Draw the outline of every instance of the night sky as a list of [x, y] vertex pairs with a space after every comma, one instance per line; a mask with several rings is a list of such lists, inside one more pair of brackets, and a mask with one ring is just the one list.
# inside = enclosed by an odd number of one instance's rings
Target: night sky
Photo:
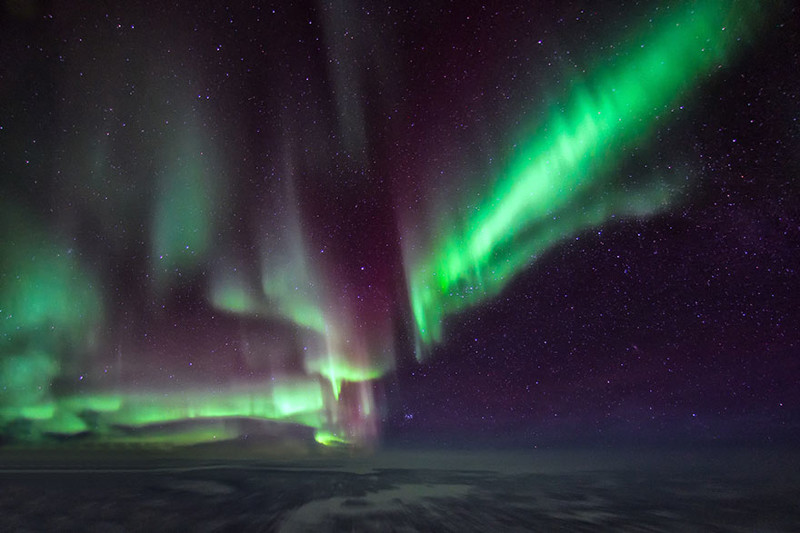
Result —
[[0, 416], [1, 442], [68, 440], [199, 442], [304, 427], [318, 442], [548, 445], [581, 443], [780, 442], [800, 438], [800, 13], [793, 3], [707, 0], [695, 2], [517, 2], [333, 3], [145, 2], [110, 3], [7, 0], [0, 21]]

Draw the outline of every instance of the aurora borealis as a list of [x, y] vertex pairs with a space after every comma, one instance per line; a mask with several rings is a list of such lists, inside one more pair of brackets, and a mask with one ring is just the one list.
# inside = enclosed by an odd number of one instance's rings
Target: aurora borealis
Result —
[[516, 147], [493, 188], [480, 184], [486, 200], [479, 199], [465, 222], [446, 220], [444, 233], [434, 241], [430, 260], [408, 260], [409, 293], [422, 346], [441, 340], [441, 317], [497, 294], [515, 274], [548, 247], [584, 229], [602, 223], [614, 214], [645, 216], [659, 211], [669, 201], [670, 191], [654, 177], [640, 190], [625, 190], [608, 178], [623, 147], [632, 141], [643, 142], [654, 119], [703, 72], [724, 61], [737, 36], [753, 21], [755, 10], [724, 2], [705, 2], [666, 19], [658, 31], [639, 38], [620, 54], [624, 59], [617, 60], [586, 81], [575, 81], [564, 107], [553, 106], [541, 127]]
[[496, 8], [472, 3], [406, 7], [309, 2], [291, 6], [74, 6], [32, 2], [6, 3], [1, 52], [4, 73], [0, 112], [0, 439], [16, 445], [58, 441], [185, 443], [244, 438], [257, 432], [305, 431], [322, 445], [509, 433], [527, 443], [580, 435], [680, 434], [692, 439], [744, 434], [755, 418], [759, 434], [797, 430], [797, 242], [798, 105], [789, 48], [778, 43], [797, 37], [796, 9], [780, 3], [768, 9], [757, 2], [707, 0], [604, 8], [554, 2]]

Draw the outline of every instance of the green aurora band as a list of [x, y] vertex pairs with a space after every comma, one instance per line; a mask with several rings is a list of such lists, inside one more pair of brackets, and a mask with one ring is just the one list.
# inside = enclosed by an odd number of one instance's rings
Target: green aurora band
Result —
[[[29, 440], [35, 440], [46, 434], [74, 435], [85, 432], [92, 432], [105, 443], [110, 438], [120, 441], [152, 440], [147, 434], [165, 424], [191, 421], [200, 422], [218, 422], [225, 419], [246, 419], [292, 423], [315, 429], [326, 434], [333, 434], [326, 419], [322, 390], [317, 379], [305, 379], [263, 383], [253, 383], [227, 390], [215, 395], [204, 389], [174, 391], [168, 394], [158, 391], [136, 391], [125, 393], [93, 393], [50, 398], [46, 401], [12, 410], [6, 409], [0, 412], [4, 416], [33, 423], [27, 428]], [[184, 444], [206, 440], [206, 436], [220, 440], [224, 435], [219, 432], [197, 432], [197, 426], [187, 425], [171, 432], [173, 442]], [[164, 435], [162, 441], [166, 443], [172, 442]]]
[[[643, 32], [613, 64], [597, 68], [594, 76], [574, 85], [565, 105], [552, 108], [549, 122], [514, 150], [500, 176], [494, 179], [494, 188], [476, 191], [463, 205], [477, 205], [464, 224], [442, 216], [430, 241], [412, 231], [404, 231], [404, 260], [411, 306], [417, 330], [417, 358], [421, 358], [432, 345], [442, 340], [442, 320], [448, 315], [464, 310], [496, 295], [539, 254], [570, 236], [618, 215], [646, 216], [662, 210], [670, 200], [670, 190], [657, 182], [630, 192], [609, 186], [614, 169], [629, 145], [642, 143], [658, 119], [678, 96], [689, 90], [701, 75], [709, 74], [729, 57], [732, 48], [758, 16], [756, 2], [711, 1], [688, 3], [681, 12], [662, 19], [656, 31]], [[437, 206], [436, 212], [445, 212], [444, 206]]]

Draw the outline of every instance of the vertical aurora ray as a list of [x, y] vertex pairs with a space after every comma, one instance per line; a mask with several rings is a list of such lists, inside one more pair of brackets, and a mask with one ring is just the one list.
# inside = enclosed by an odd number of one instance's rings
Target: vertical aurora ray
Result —
[[301, 227], [300, 215], [293, 182], [294, 171], [289, 163], [285, 169], [285, 183], [280, 185], [285, 189], [277, 191], [278, 207], [282, 214], [279, 220], [274, 220], [262, 233], [260, 246], [262, 290], [277, 313], [298, 325], [321, 334], [325, 332], [326, 327], [321, 301], [324, 290], [319, 276], [310, 262], [306, 244]]
[[[281, 179], [275, 181], [264, 212], [273, 214], [257, 224], [258, 271], [253, 280], [245, 277], [246, 268], [232, 267], [217, 270], [210, 281], [209, 298], [214, 307], [227, 313], [260, 321], [266, 329], [279, 323], [292, 329], [293, 346], [283, 355], [268, 350], [253, 355], [284, 380], [284, 385], [264, 384], [264, 390], [273, 390], [272, 405], [255, 413], [257, 418], [292, 421], [314, 428], [318, 433], [318, 442], [325, 444], [348, 442], [368, 442], [376, 436], [376, 417], [375, 400], [370, 382], [381, 377], [395, 366], [393, 352], [384, 344], [388, 337], [381, 329], [380, 342], [374, 342], [372, 333], [364, 333], [355, 320], [346, 297], [337, 294], [333, 275], [323, 276], [321, 265], [315, 262], [303, 230], [298, 198], [295, 189], [295, 171], [291, 146], [287, 143], [284, 150], [284, 164]], [[169, 410], [179, 417], [185, 416], [185, 409]], [[247, 409], [237, 408], [237, 413], [248, 413]]]
[[442, 339], [442, 321], [446, 316], [468, 308], [499, 293], [514, 276], [532, 262], [537, 255], [571, 235], [608, 219], [612, 215], [643, 216], [657, 212], [670, 202], [670, 191], [656, 181], [631, 193], [612, 182], [614, 166], [620, 161], [623, 149], [646, 138], [656, 120], [673, 100], [696, 84], [699, 77], [709, 73], [727, 59], [733, 47], [758, 16], [756, 3], [712, 1], [688, 4], [680, 12], [661, 21], [655, 32], [647, 33], [617, 57], [613, 65], [600, 68], [582, 83], [576, 83], [563, 107], [552, 107], [548, 123], [512, 152], [502, 173], [470, 198], [462, 198], [463, 205], [477, 205], [463, 224], [443, 217], [430, 237], [406, 229], [403, 252], [411, 307], [416, 326], [419, 358], [424, 350]]
[[[65, 122], [49, 129], [71, 133], [55, 137], [52, 168], [21, 177], [43, 216], [55, 213], [53, 225], [42, 224], [10, 198], [0, 202], [0, 443], [76, 436], [94, 442], [193, 442], [239, 436], [236, 427], [275, 427], [270, 422], [309, 428], [322, 444], [354, 442], [375, 436], [376, 409], [372, 381], [391, 369], [394, 360], [341, 305], [349, 299], [336, 292], [341, 280], [317, 262], [300, 216], [304, 198], [293, 189], [296, 170], [287, 165], [285, 174], [272, 182], [274, 197], [261, 197], [247, 158], [271, 166], [269, 150], [258, 156], [236, 134], [246, 121], [224, 115], [231, 82], [199, 74], [191, 62], [203, 59], [202, 45], [179, 34], [164, 36], [164, 47], [148, 47], [139, 23], [124, 38], [106, 42], [107, 34], [95, 31], [92, 47], [109, 49], [107, 55], [89, 52], [89, 46], [61, 51], [81, 78], [52, 102], [91, 101], [88, 106], [57, 105]], [[271, 85], [259, 94], [300, 104], [310, 111], [292, 114], [276, 128], [276, 136], [295, 149], [302, 173], [328, 171], [329, 141], [323, 107], [307, 106], [293, 85], [283, 93]], [[355, 153], [363, 150], [366, 120], [360, 110], [356, 122], [348, 122], [358, 100], [343, 94], [337, 101], [345, 146]], [[122, 41], [148, 51], [131, 59]], [[224, 165], [242, 156], [237, 168]], [[190, 58], [177, 50], [196, 50]]]
[[195, 269], [203, 260], [213, 244], [212, 233], [215, 226], [215, 204], [223, 179], [216, 169], [207, 144], [201, 140], [198, 131], [181, 132], [173, 150], [165, 158], [165, 170], [160, 178], [153, 211], [151, 265], [156, 278], [162, 286], [178, 271]]

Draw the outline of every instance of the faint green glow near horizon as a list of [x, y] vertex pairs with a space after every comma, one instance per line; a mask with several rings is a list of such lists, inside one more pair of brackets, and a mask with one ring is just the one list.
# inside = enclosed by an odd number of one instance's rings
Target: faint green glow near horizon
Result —
[[[312, 376], [230, 386], [215, 391], [199, 386], [191, 389], [161, 391], [97, 392], [60, 396], [46, 395], [22, 405], [0, 405], [0, 427], [15, 428], [14, 438], [33, 443], [50, 435], [71, 436], [90, 433], [102, 443], [126, 442], [183, 444], [237, 438], [241, 434], [234, 428], [221, 426], [208, 429], [205, 425], [227, 420], [247, 419], [292, 424], [313, 429], [318, 443], [326, 445], [358, 442], [358, 436], [348, 437], [350, 429], [341, 416], [338, 396], [331, 404], [324, 379]], [[374, 375], [342, 366], [342, 375], [348, 378], [330, 384], [341, 389], [343, 381], [369, 379]], [[361, 398], [361, 411], [367, 416], [372, 410], [371, 398]]]
[[[316, 429], [325, 429], [327, 423], [322, 389], [318, 379], [306, 378], [245, 385], [214, 393], [201, 388], [189, 390], [117, 393], [92, 393], [44, 399], [36, 404], [0, 407], [0, 421], [25, 420], [34, 423], [37, 432], [72, 435], [89, 430], [104, 432], [111, 426], [140, 428], [158, 424], [207, 419], [244, 418], [296, 423]], [[90, 427], [86, 421], [90, 419], [101, 427]]]
[[347, 444], [349, 443], [349, 441], [337, 435], [332, 432], [325, 430], [319, 430], [315, 432], [315, 438], [316, 442], [325, 446], [331, 446]]
[[214, 394], [206, 390], [180, 391], [153, 394], [135, 393], [126, 396], [118, 411], [111, 413], [107, 418], [113, 423], [131, 426], [141, 426], [158, 423], [209, 418], [246, 418], [293, 421], [320, 428], [324, 423], [322, 412], [324, 406], [319, 382], [311, 380], [304, 382], [299, 381], [269, 386], [265, 385], [252, 385], [245, 388], [227, 390]]
[[[695, 84], [699, 75], [710, 72], [726, 58], [733, 43], [755, 15], [742, 6], [758, 7], [752, 4], [716, 0], [689, 4], [679, 14], [669, 16], [627, 50], [621, 50], [616, 65], [600, 68], [582, 84], [576, 84], [562, 109], [553, 106], [548, 122], [511, 154], [508, 165], [494, 183], [472, 191], [474, 196], [460, 199], [464, 205], [478, 205], [462, 224], [443, 215], [432, 236], [419, 236], [410, 231], [403, 250], [411, 308], [417, 329], [418, 359], [429, 346], [442, 340], [442, 321], [446, 316], [467, 309], [499, 293], [517, 273], [529, 265], [537, 255], [581, 230], [601, 223], [613, 215], [645, 216], [662, 210], [670, 201], [670, 191], [656, 181], [632, 193], [612, 184], [611, 171], [625, 153], [624, 148], [646, 136], [656, 120], [676, 97]], [[435, 211], [444, 213], [453, 206], [438, 205]]]
[[[201, 387], [184, 390], [111, 392], [90, 392], [59, 397], [43, 394], [22, 404], [0, 406], [0, 425], [16, 422], [27, 422], [28, 440], [36, 440], [47, 434], [68, 436], [92, 431], [97, 437], [123, 442], [128, 438], [118, 428], [147, 429], [162, 424], [208, 420], [249, 419], [297, 424], [315, 429], [318, 442], [326, 444], [351, 442], [346, 435], [349, 428], [342, 426], [339, 411], [339, 396], [343, 383], [368, 381], [380, 377], [384, 371], [362, 369], [345, 358], [338, 356], [331, 358], [331, 369], [315, 364], [329, 358], [312, 359], [307, 370], [309, 376], [232, 386], [214, 391]], [[373, 409], [371, 397], [359, 399], [362, 416], [369, 416]], [[131, 441], [152, 440], [149, 436], [134, 432], [129, 435]], [[222, 438], [220, 431], [198, 431], [193, 440], [204, 434]], [[333, 403], [325, 399], [333, 393]], [[167, 436], [155, 440], [169, 441]], [[333, 390], [327, 390], [326, 379]]]

